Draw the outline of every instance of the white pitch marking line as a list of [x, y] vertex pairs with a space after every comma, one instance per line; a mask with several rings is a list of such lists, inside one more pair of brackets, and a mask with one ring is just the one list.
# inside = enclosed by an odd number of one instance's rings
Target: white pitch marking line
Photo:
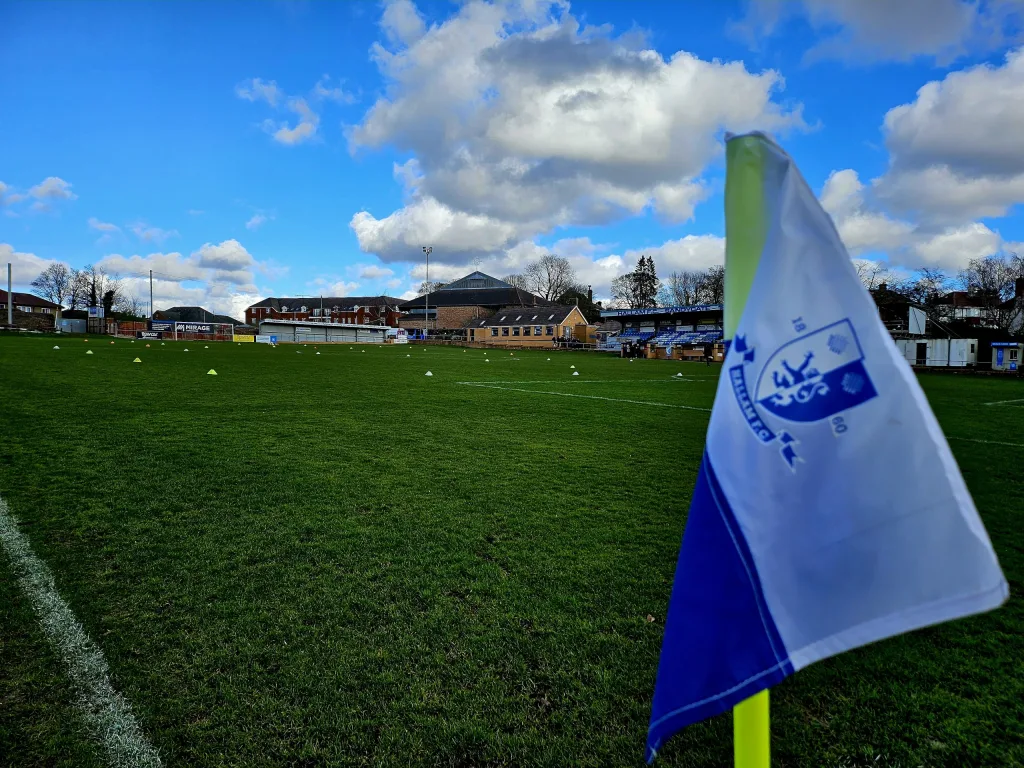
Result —
[[476, 382], [457, 382], [464, 385], [482, 388], [489, 388], [498, 390], [519, 392], [531, 394], [541, 394], [568, 397], [627, 403], [651, 406], [709, 412], [710, 408], [674, 404], [670, 404], [648, 401], [644, 401], [569, 393], [526, 389], [500, 386]]
[[984, 405], [988, 406], [997, 405], [1001, 405], [1015, 403], [1020, 403], [1024, 402], [1024, 397], [1019, 399], [1014, 399], [1001, 401], [997, 401], [984, 403]]
[[1020, 448], [1024, 448], [1024, 444], [997, 441], [993, 441], [981, 439], [960, 437], [955, 437], [947, 436], [947, 439], [964, 441], [987, 444], [997, 445]]
[[78, 692], [78, 702], [85, 720], [101, 743], [109, 764], [115, 768], [158, 767], [162, 765], [158, 752], [148, 741], [133, 713], [129, 702], [112, 687], [106, 661], [101, 651], [89, 638], [68, 605], [58, 593], [52, 573], [46, 564], [33, 553], [26, 537], [21, 533], [4, 500], [0, 498], [0, 542], [8, 557], [22, 590], [32, 606], [51, 645], [62, 660], [67, 674]]
[[558, 383], [587, 384], [610, 383], [614, 384], [643, 383], [666, 383], [695, 381], [691, 379], [679, 378], [674, 378], [667, 379], [600, 380], [578, 379], [520, 380], [495, 380], [473, 381], [459, 381], [458, 384], [470, 385], [481, 384], [547, 384]]

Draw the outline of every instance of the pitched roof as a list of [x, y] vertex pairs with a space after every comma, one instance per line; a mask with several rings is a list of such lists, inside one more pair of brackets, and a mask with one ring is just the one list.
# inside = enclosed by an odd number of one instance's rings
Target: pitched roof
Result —
[[551, 324], [558, 325], [565, 321], [574, 309], [579, 309], [574, 305], [549, 305], [533, 307], [511, 307], [499, 310], [494, 316], [481, 320], [472, 322], [473, 327], [543, 325]]
[[511, 305], [536, 306], [543, 303], [544, 299], [524, 290], [510, 286], [508, 287], [441, 290], [406, 301], [399, 305], [400, 310], [422, 309], [426, 303], [429, 308], [475, 306], [495, 308]]
[[154, 319], [167, 321], [190, 322], [224, 323], [238, 325], [242, 324], [237, 320], [227, 315], [216, 314], [197, 306], [179, 306], [161, 310], [154, 311]]
[[324, 308], [335, 308], [349, 310], [354, 307], [379, 306], [385, 305], [393, 307], [401, 304], [401, 299], [384, 295], [376, 296], [325, 297], [268, 297], [252, 305], [247, 309], [260, 308], [270, 308], [275, 311], [285, 311], [281, 307], [288, 307], [288, 311], [299, 311], [300, 306], [306, 306], [311, 309], [321, 307], [321, 301]]
[[438, 291], [447, 291], [467, 289], [510, 288], [515, 288], [509, 283], [493, 277], [479, 271], [474, 272], [447, 284], [438, 289]]
[[[17, 292], [12, 292], [12, 303], [16, 306], [20, 305], [24, 306], [41, 307], [55, 309], [59, 306], [52, 302], [37, 296], [33, 294]], [[0, 305], [6, 306], [8, 295], [6, 290], [0, 290]]]

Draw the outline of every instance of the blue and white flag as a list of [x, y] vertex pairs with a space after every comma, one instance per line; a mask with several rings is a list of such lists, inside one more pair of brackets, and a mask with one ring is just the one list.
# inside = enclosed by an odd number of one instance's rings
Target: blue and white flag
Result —
[[788, 156], [762, 135], [739, 138], [754, 143], [757, 167], [745, 177], [760, 184], [759, 203], [738, 231], [763, 233], [761, 256], [720, 377], [701, 466], [683, 539], [668, 614], [648, 736], [648, 761], [670, 735], [689, 724], [722, 712], [814, 662], [887, 637], [997, 607], [1008, 598], [1008, 588], [987, 535], [942, 432], [912, 372], [896, 348], [858, 276], [832, 222]]

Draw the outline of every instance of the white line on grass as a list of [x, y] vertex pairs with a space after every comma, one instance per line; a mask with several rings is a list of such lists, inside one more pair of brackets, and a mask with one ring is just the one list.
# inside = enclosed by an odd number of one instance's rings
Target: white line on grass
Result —
[[103, 747], [108, 763], [116, 768], [154, 767], [162, 765], [158, 752], [148, 741], [125, 698], [114, 689], [110, 681], [108, 667], [101, 651], [89, 638], [69, 607], [57, 591], [53, 575], [48, 566], [33, 553], [26, 537], [21, 533], [4, 500], [0, 498], [0, 540], [22, 589], [33, 608], [51, 645], [63, 662], [68, 676], [76, 689], [85, 720]]
[[495, 380], [473, 381], [459, 381], [458, 384], [468, 385], [485, 384], [557, 384], [566, 383], [575, 385], [580, 384], [603, 384], [607, 383], [614, 384], [645, 383], [666, 383], [690, 381], [694, 379], [679, 378], [639, 379], [596, 380], [568, 378], [561, 379], [535, 380]]
[[588, 399], [635, 404], [651, 406], [710, 412], [710, 408], [646, 401], [639, 401], [635, 400], [569, 393], [516, 388], [476, 382], [456, 382], [463, 385], [484, 388], [533, 394], [541, 394], [566, 397]]
[[1019, 399], [1014, 399], [1001, 401], [997, 401], [984, 403], [984, 405], [988, 406], [997, 405], [1001, 405], [1015, 403], [1024, 403], [1024, 397]]
[[972, 438], [958, 437], [947, 436], [947, 439], [965, 441], [979, 443], [1021, 448], [1024, 448], [1024, 444], [988, 440]]

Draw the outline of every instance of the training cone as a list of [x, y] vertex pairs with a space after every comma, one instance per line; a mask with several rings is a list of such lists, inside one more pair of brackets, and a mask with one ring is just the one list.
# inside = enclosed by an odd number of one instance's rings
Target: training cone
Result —
[[211, 375], [215, 376], [218, 375], [216, 371], [214, 369], [210, 369], [207, 374], [207, 375]]
[[150, 348], [150, 344], [146, 344], [145, 346], [146, 348]]
[[682, 373], [678, 373], [674, 375], [677, 377], [682, 377]]
[[322, 354], [318, 351], [314, 354], [318, 355]]
[[572, 375], [573, 376], [577, 376], [579, 375], [578, 371], [574, 371]]
[[204, 346], [204, 349], [209, 349], [209, 347], [208, 346]]
[[140, 363], [142, 362], [140, 358], [139, 359], [138, 357], [133, 360], [134, 363]]
[[56, 345], [52, 348], [55, 350], [59, 350], [60, 348], [60, 347]]
[[165, 342], [161, 342], [161, 345], [165, 345]]
[[113, 341], [111, 341], [110, 343], [112, 346], [115, 342]]
[[88, 350], [86, 353], [87, 355], [91, 355], [93, 354], [92, 350]]
[[487, 363], [489, 363], [489, 359], [485, 358], [484, 362]]
[[433, 376], [432, 372], [428, 371], [427, 371], [425, 375], [426, 376], [431, 377]]
[[87, 343], [88, 341], [88, 339], [86, 338], [82, 340]]
[[411, 354], [407, 354], [407, 357], [411, 357]]
[[571, 364], [570, 369], [575, 369], [575, 367], [576, 366], [572, 365]]
[[186, 348], [182, 351], [187, 352], [189, 351], [188, 348]]

